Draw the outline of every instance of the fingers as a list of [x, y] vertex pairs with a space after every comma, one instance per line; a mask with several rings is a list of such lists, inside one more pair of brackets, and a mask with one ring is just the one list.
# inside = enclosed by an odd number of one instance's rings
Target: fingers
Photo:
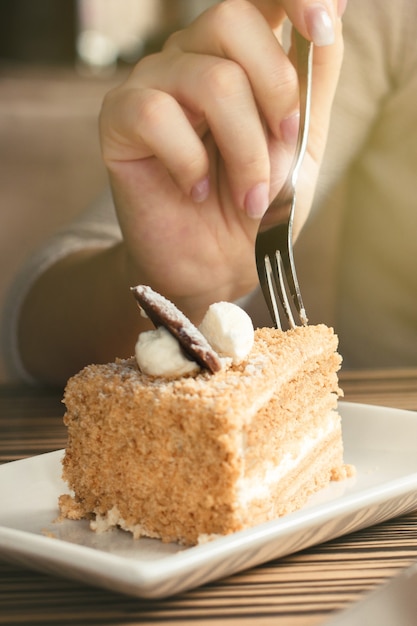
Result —
[[[296, 70], [279, 43], [271, 27], [280, 24], [287, 12], [301, 32], [307, 32], [311, 25], [305, 16], [318, 14], [324, 6], [331, 16], [335, 44], [316, 49], [315, 68], [317, 128], [311, 144], [313, 153], [321, 154], [323, 135], [320, 124], [327, 130], [327, 117], [339, 66], [339, 54], [332, 59], [333, 50], [340, 47], [340, 21], [337, 17], [336, 0], [324, 0], [320, 3], [307, 0], [225, 0], [206, 12], [185, 30], [171, 37], [163, 51], [140, 62], [125, 85], [106, 96], [100, 118], [100, 126], [104, 159], [110, 169], [123, 162], [155, 158], [166, 168], [182, 192], [198, 202], [204, 201], [216, 183], [215, 177], [221, 169], [226, 172], [233, 204], [255, 218], [261, 217], [269, 204], [272, 165], [270, 145], [278, 143], [282, 170], [290, 159], [297, 133], [297, 112], [298, 92]], [[207, 151], [207, 145], [213, 146], [213, 139], [218, 152]]]
[[206, 13], [192, 25], [172, 38], [163, 52], [140, 63], [125, 87], [107, 98], [101, 117], [101, 133], [104, 138], [103, 153], [107, 163], [121, 159], [138, 159], [154, 156], [161, 160], [184, 193], [199, 200], [204, 200], [208, 187], [206, 183], [209, 172], [208, 158], [204, 151], [204, 141], [208, 132], [213, 136], [228, 175], [232, 200], [252, 217], [260, 217], [268, 207], [270, 168], [267, 134], [271, 133], [289, 143], [289, 151], [293, 149], [294, 132], [285, 132], [286, 128], [293, 129], [294, 123], [281, 125], [282, 120], [293, 115], [297, 105], [297, 80], [294, 68], [279, 44], [266, 20], [253, 5], [242, 0], [232, 0], [218, 5]]
[[[152, 76], [153, 88], [139, 88], [136, 83], [109, 95], [103, 108], [100, 123], [104, 158], [110, 169], [117, 163], [155, 157], [165, 166], [184, 193], [202, 202], [208, 194], [208, 177], [210, 166], [204, 142], [210, 132], [227, 170], [234, 203], [256, 216], [259, 211], [263, 212], [268, 204], [269, 158], [264, 128], [252, 90], [246, 74], [238, 64], [207, 55], [185, 55], [174, 53], [166, 64], [155, 73], [152, 67], [146, 68]], [[264, 194], [250, 194], [249, 191], [260, 182], [264, 182]], [[139, 82], [148, 83], [142, 67]], [[212, 176], [216, 173], [216, 164], [212, 164]]]
[[126, 86], [109, 93], [105, 98], [100, 117], [100, 134], [102, 138], [103, 157], [110, 170], [124, 163], [155, 157], [172, 173], [180, 172], [178, 183], [185, 194], [201, 202], [207, 197], [208, 191], [207, 174], [209, 166], [207, 153], [200, 138], [193, 128], [186, 113], [173, 96], [164, 91], [151, 88], [138, 88], [130, 82]]
[[[166, 48], [179, 51], [189, 59], [190, 55], [197, 59], [194, 73], [189, 67], [171, 66], [171, 76], [176, 76], [175, 83], [168, 86], [176, 98], [192, 110], [200, 107], [216, 142], [227, 171], [233, 199], [236, 205], [244, 208], [248, 215], [257, 218], [262, 216], [269, 203], [270, 160], [268, 146], [269, 133], [289, 143], [288, 150], [292, 151], [295, 140], [294, 122], [282, 126], [282, 121], [293, 116], [297, 106], [297, 78], [295, 70], [263, 16], [248, 2], [235, 1], [222, 3], [194, 23], [191, 27], [173, 37]], [[164, 77], [164, 85], [169, 84], [169, 77]]]
[[230, 0], [218, 4], [215, 9], [208, 12], [195, 21], [188, 29], [179, 33], [168, 42], [168, 46], [175, 47], [186, 53], [194, 53], [213, 56], [219, 59], [227, 59], [235, 63], [247, 76], [255, 98], [268, 126], [276, 136], [279, 136], [279, 122], [286, 116], [293, 112], [297, 103], [297, 79], [294, 69], [264, 16], [249, 2], [242, 0]]

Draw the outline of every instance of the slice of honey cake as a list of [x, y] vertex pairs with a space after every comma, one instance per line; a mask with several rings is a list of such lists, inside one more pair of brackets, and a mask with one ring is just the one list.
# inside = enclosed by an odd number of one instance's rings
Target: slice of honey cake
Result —
[[62, 515], [71, 518], [91, 517], [93, 529], [103, 530], [116, 525], [138, 536], [154, 537], [191, 545], [211, 536], [228, 534], [283, 515], [302, 507], [309, 496], [333, 480], [345, 478], [340, 417], [337, 412], [339, 356], [337, 352], [337, 338], [331, 329], [323, 325], [298, 327], [288, 331], [265, 328], [254, 331], [247, 314], [231, 303], [218, 303], [210, 308], [201, 326], [204, 336], [166, 300], [148, 288], [142, 286], [134, 289], [138, 302], [159, 328], [139, 336], [137, 357], [105, 365], [91, 365], [69, 380], [64, 395], [68, 441], [63, 464], [65, 478], [74, 495], [60, 497]]

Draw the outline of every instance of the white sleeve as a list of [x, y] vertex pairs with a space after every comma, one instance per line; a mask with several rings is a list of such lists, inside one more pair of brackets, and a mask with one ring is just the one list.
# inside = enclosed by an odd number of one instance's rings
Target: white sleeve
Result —
[[18, 381], [35, 382], [24, 368], [20, 358], [18, 347], [17, 332], [19, 316], [22, 305], [32, 285], [48, 268], [61, 259], [78, 250], [101, 247], [106, 248], [120, 241], [122, 237], [115, 213], [110, 191], [108, 189], [103, 195], [91, 208], [69, 224], [67, 228], [58, 232], [52, 237], [26, 261], [13, 283], [7, 296], [2, 316], [2, 322], [0, 340], [4, 368], [8, 381]]

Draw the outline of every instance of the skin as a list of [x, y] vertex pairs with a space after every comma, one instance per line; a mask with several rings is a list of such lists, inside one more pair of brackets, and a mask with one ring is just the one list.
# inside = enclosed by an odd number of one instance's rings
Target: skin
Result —
[[[311, 38], [314, 11], [318, 5], [310, 0], [226, 0], [201, 15], [192, 25], [170, 37], [162, 51], [140, 61], [125, 82], [105, 97], [100, 117], [101, 144], [124, 241], [108, 250], [88, 250], [71, 255], [47, 270], [34, 285], [24, 304], [18, 328], [22, 360], [29, 373], [47, 383], [60, 384], [87, 363], [109, 361], [132, 354], [138, 333], [150, 327], [148, 321], [139, 315], [128, 287], [141, 283], [148, 284], [176, 303], [195, 323], [199, 323], [211, 302], [223, 300], [233, 301], [256, 287], [257, 279], [254, 256], [254, 243], [260, 218], [283, 183], [292, 159], [297, 131], [297, 76], [291, 49], [287, 57], [278, 39], [283, 19], [287, 15], [305, 37]], [[319, 5], [326, 8], [334, 33], [334, 43], [314, 48], [313, 105], [308, 149], [300, 175], [295, 236], [308, 216], [325, 145], [331, 106], [339, 73], [343, 51], [340, 15], [345, 3], [336, 4], [328, 0]]]

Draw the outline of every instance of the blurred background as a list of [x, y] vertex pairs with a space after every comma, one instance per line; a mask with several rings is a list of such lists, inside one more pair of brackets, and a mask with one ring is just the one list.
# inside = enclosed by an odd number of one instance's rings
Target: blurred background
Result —
[[59, 0], [2, 0], [0, 4], [0, 56], [2, 60], [34, 64], [63, 65], [82, 65], [94, 72], [111, 70], [117, 64], [132, 63], [143, 55], [159, 47], [169, 33], [187, 23], [216, 0]]
[[[106, 184], [106, 176], [99, 152], [97, 121], [103, 95], [124, 78], [133, 64], [144, 55], [158, 50], [168, 35], [188, 22], [216, 0], [0, 0], [0, 317], [8, 289], [24, 259], [50, 234], [61, 227], [94, 201]], [[0, 381], [4, 375], [0, 367]]]

